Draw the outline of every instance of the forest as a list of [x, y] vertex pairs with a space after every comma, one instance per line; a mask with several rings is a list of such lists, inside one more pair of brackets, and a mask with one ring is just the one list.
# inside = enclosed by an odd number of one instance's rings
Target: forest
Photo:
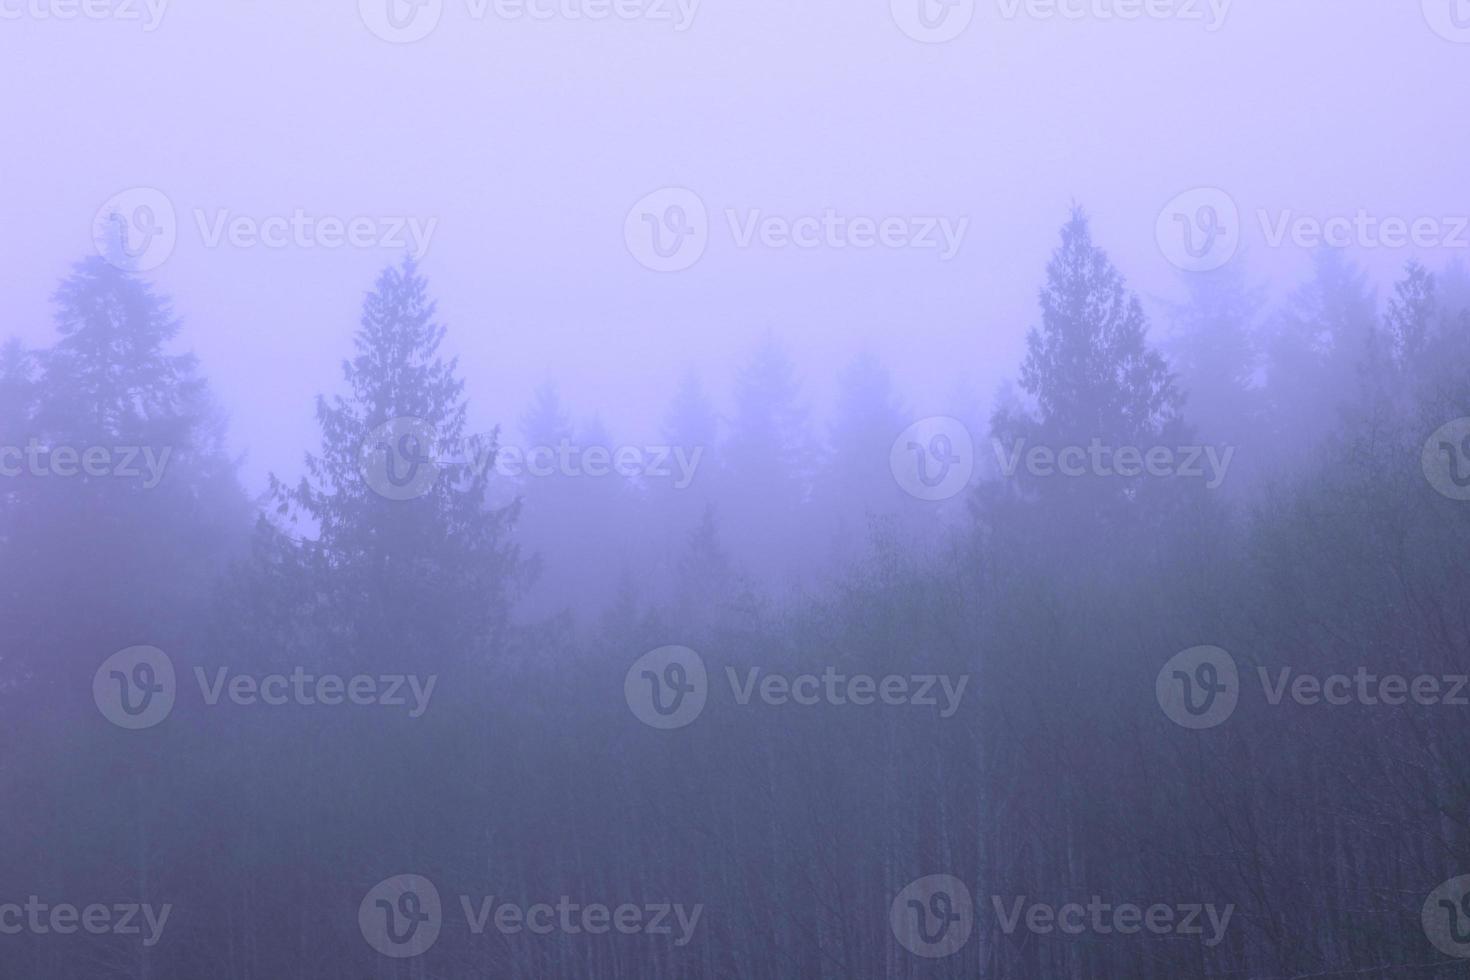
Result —
[[319, 394], [303, 474], [248, 493], [228, 444], [230, 418], [190, 348], [195, 320], [120, 252], [83, 257], [54, 289], [51, 343], [4, 345], [0, 371], [0, 975], [31, 978], [858, 978], [1453, 978], [1470, 955], [1470, 795], [1465, 654], [1470, 626], [1470, 277], [1462, 265], [1408, 263], [1394, 282], [1376, 283], [1346, 249], [1318, 248], [1303, 279], [1273, 298], [1243, 263], [1179, 275], [1179, 299], [1150, 315], [1106, 250], [1106, 230], [1077, 207], [1063, 214], [1015, 379], [985, 401], [957, 396], [946, 414], [917, 417], [878, 356], [832, 365], [837, 402], [819, 416], [777, 326], [723, 377], [676, 377], [655, 445], [621, 439], [550, 381], [518, 417], [472, 432], [468, 391], [497, 381], [469, 376], [441, 348], [457, 317], [436, 303], [434, 260], [393, 259], [365, 289], [337, 387]]

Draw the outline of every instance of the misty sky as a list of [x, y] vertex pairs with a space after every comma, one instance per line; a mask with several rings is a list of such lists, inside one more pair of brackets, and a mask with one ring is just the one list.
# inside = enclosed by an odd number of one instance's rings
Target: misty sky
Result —
[[[0, 0], [0, 74], [6, 93], [0, 160], [4, 333], [40, 346], [52, 338], [50, 294], [71, 263], [91, 251], [94, 215], [111, 196], [132, 186], [161, 189], [178, 211], [178, 247], [151, 276], [171, 297], [225, 409], [250, 489], [270, 470], [296, 475], [302, 450], [315, 447], [314, 395], [337, 390], [362, 296], [394, 250], [207, 246], [194, 215], [408, 216], [437, 223], [423, 262], [468, 386], [475, 426], [515, 422], [539, 382], [554, 378], [577, 417], [599, 413], [619, 438], [651, 438], [683, 368], [696, 366], [718, 394], [762, 333], [773, 328], [795, 356], [819, 413], [839, 365], [866, 347], [891, 367], [917, 416], [942, 408], [962, 373], [984, 400], [1017, 366], [1046, 262], [1071, 200], [1090, 209], [1097, 238], [1146, 297], [1173, 293], [1179, 274], [1157, 246], [1154, 223], [1170, 198], [1197, 185], [1226, 188], [1245, 216], [1243, 258], [1261, 276], [1289, 285], [1305, 263], [1300, 248], [1268, 248], [1253, 215], [1260, 208], [1314, 215], [1447, 216], [1468, 214], [1464, 122], [1470, 48], [1436, 34], [1418, 0], [1237, 0], [1214, 32], [1203, 21], [1004, 18], [1004, 0], [980, 0], [973, 25], [951, 43], [920, 44], [899, 30], [886, 0], [705, 0], [684, 32], [667, 21], [473, 20], [463, 0], [448, 0], [438, 29], [418, 43], [388, 44], [366, 28], [355, 0], [173, 0], [151, 32], [138, 20], [39, 19], [33, 11], [65, 0]], [[933, 251], [737, 248], [723, 212], [818, 216], [828, 207], [846, 216], [970, 219], [961, 252], [946, 262]], [[710, 247], [692, 269], [660, 275], [639, 265], [624, 242], [624, 218], [642, 196], [669, 185], [694, 189], [710, 209]], [[1465, 249], [1360, 251], [1380, 285], [1414, 254], [1437, 266]]]

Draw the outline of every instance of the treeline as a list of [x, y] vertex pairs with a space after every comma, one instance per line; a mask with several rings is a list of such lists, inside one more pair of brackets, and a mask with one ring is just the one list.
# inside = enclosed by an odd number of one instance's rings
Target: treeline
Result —
[[[595, 421], [576, 423], [552, 386], [505, 431], [470, 432], [465, 390], [423, 272], [410, 262], [385, 269], [366, 297], [340, 394], [317, 400], [319, 440], [300, 477], [251, 500], [225, 447], [225, 420], [193, 358], [177, 353], [181, 319], [141, 276], [96, 257], [79, 263], [57, 291], [55, 344], [0, 352], [0, 512], [0, 819], [0, 902], [171, 904], [160, 938], [0, 929], [0, 975], [31, 978], [868, 977], [1454, 977], [1464, 970], [1427, 937], [1420, 910], [1435, 887], [1470, 870], [1465, 706], [1272, 703], [1257, 677], [1297, 674], [1463, 675], [1470, 629], [1470, 505], [1454, 493], [1470, 446], [1425, 440], [1470, 412], [1470, 277], [1411, 264], [1383, 304], [1342, 252], [1322, 251], [1306, 284], [1274, 306], [1238, 267], [1190, 278], [1163, 342], [1077, 211], [1047, 268], [1018, 380], [985, 411], [960, 403], [949, 411], [973, 439], [894, 443], [916, 421], [877, 360], [859, 357], [842, 372], [831, 424], [815, 425], [794, 367], [772, 336], [736, 374], [726, 417], [694, 376], [677, 387], [657, 449], [669, 448], [667, 478], [628, 462], [626, 475], [505, 468], [507, 449], [622, 447]], [[492, 895], [515, 902], [702, 905], [691, 935], [472, 930], [458, 897]], [[1006, 928], [1001, 905], [1090, 901], [1211, 905], [1234, 910], [1219, 943], [1190, 935]], [[739, 698], [729, 676], [967, 677], [957, 708]], [[443, 931], [420, 957], [384, 957], [367, 939], [359, 908], [380, 881], [412, 872], [438, 884]], [[1192, 731], [1161, 710], [1158, 675], [1174, 655], [1204, 645], [1226, 650], [1239, 667], [1238, 706], [1224, 723]], [[640, 720], [628, 683], [635, 660], [669, 644], [696, 650], [708, 672], [705, 709], [688, 726], [662, 731]], [[973, 935], [945, 957], [915, 955], [891, 920], [894, 900], [916, 878], [952, 874], [973, 892]], [[968, 487], [944, 500], [922, 500], [902, 462], [973, 467]], [[268, 675], [344, 678], [334, 707], [318, 686], [269, 702]], [[164, 716], [157, 659], [101, 670], [110, 655], [142, 646], [163, 652], [174, 675]], [[1219, 482], [1187, 474], [1211, 448]]]

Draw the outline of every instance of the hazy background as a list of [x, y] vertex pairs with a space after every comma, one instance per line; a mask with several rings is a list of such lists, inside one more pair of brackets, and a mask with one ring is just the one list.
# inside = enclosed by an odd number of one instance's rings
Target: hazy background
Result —
[[[1238, 0], [1212, 32], [1203, 20], [1107, 20], [1093, 12], [1141, 0], [1087, 0], [1081, 18], [1005, 17], [1012, 0], [977, 0], [974, 24], [948, 43], [923, 44], [902, 29], [924, 0], [702, 2], [686, 32], [665, 21], [477, 20], [456, 0], [422, 41], [390, 44], [369, 27], [406, 0], [172, 2], [153, 31], [137, 20], [47, 19], [78, 0], [0, 0], [0, 207], [0, 980], [478, 980], [495, 977], [1087, 980], [1449, 980], [1470, 960], [1470, 152], [1470, 0]], [[963, 222], [962, 250], [737, 247], [725, 216], [819, 217], [829, 208], [848, 219]], [[293, 217], [410, 219], [435, 231], [417, 266], [393, 248], [208, 247], [197, 221]], [[484, 895], [506, 903], [676, 904], [703, 914], [689, 935], [513, 931], [460, 913]], [[1089, 902], [1230, 910], [1216, 932], [1050, 929], [1006, 911]], [[1420, 248], [1270, 246], [1264, 220], [1429, 222], [1458, 241]], [[653, 272], [641, 217], [673, 218], [667, 188], [695, 191], [710, 220], [708, 251], [685, 271]], [[37, 902], [173, 909], [155, 937], [67, 932], [16, 915]], [[177, 245], [128, 261], [107, 215], [141, 219], [139, 192], [174, 210]], [[653, 444], [696, 455], [697, 473], [590, 475], [592, 452]], [[503, 478], [475, 433], [498, 424], [509, 446], [588, 450], [567, 467]], [[1188, 270], [1180, 218], [1202, 232], [1212, 212], [1244, 241], [1223, 270]], [[150, 479], [127, 475], [134, 451], [169, 454]], [[378, 691], [343, 702], [304, 677]], [[1213, 16], [1203, 0], [1149, 3]]]
[[[0, 181], [5, 230], [0, 246], [3, 332], [39, 346], [52, 338], [50, 294], [71, 263], [91, 249], [95, 211], [117, 191], [140, 185], [164, 190], [179, 211], [179, 246], [151, 276], [186, 321], [180, 345], [194, 350], [231, 418], [229, 436], [253, 493], [271, 470], [294, 478], [314, 437], [311, 408], [315, 392], [337, 390], [362, 294], [391, 255], [380, 250], [204, 247], [192, 209], [250, 214], [405, 215], [439, 219], [424, 265], [467, 381], [474, 427], [513, 423], [541, 381], [555, 379], [575, 419], [597, 413], [619, 439], [651, 439], [683, 367], [700, 368], [714, 397], [724, 399], [731, 371], [769, 328], [788, 346], [819, 418], [827, 409], [835, 370], [860, 348], [879, 354], [918, 417], [942, 408], [963, 381], [983, 404], [1019, 361], [1043, 265], [1073, 199], [1093, 213], [1095, 236], [1146, 299], [1177, 294], [1177, 274], [1155, 243], [1156, 215], [1175, 194], [1198, 185], [1226, 188], [1247, 218], [1246, 262], [1284, 287], [1307, 269], [1305, 253], [1267, 250], [1253, 217], [1256, 207], [1312, 214], [1436, 215], [1466, 212], [1464, 105], [1470, 50], [1432, 32], [1417, 2], [1238, 0], [1213, 34], [1201, 22], [1004, 19], [999, 0], [981, 0], [969, 31], [948, 44], [920, 45], [898, 30], [886, 3], [705, 0], [685, 33], [667, 23], [473, 20], [451, 0], [436, 31], [416, 44], [386, 44], [366, 28], [354, 3], [172, 2], [152, 33], [137, 22], [0, 20], [0, 78], [6, 87]], [[735, 249], [721, 216], [724, 208], [815, 215], [829, 205], [846, 214], [968, 216], [972, 224], [959, 257], [942, 263], [934, 252]], [[681, 274], [657, 275], [632, 260], [621, 235], [626, 212], [643, 194], [671, 184], [695, 189], [709, 206], [715, 230], [703, 261]], [[1356, 254], [1383, 287], [1413, 249]]]

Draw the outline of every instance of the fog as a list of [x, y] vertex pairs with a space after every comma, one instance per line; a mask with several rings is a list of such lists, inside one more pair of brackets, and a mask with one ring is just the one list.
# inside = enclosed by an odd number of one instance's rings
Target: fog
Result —
[[1464, 758], [1470, 424], [1470, 205], [1466, 186], [1470, 3], [1206, 0], [383, 0], [198, 4], [175, 0], [0, 0], [0, 77], [7, 83], [0, 181], [0, 825], [0, 977], [1451, 977], [1470, 953], [1470, 851]]

